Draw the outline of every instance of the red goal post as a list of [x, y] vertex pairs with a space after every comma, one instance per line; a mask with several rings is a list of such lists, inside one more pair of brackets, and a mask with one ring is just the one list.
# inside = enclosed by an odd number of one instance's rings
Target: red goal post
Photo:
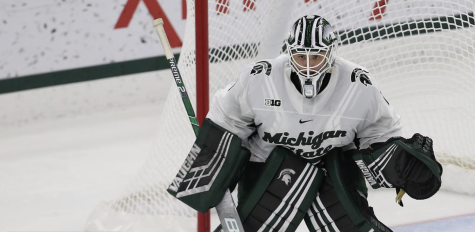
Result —
[[[195, 11], [195, 21], [196, 35], [195, 39], [196, 43], [196, 92], [197, 118], [200, 125], [201, 125], [209, 109], [209, 57], [208, 50], [209, 52], [208, 27], [208, 0], [196, 0]], [[203, 213], [197, 212], [197, 224], [198, 232], [210, 232], [211, 229], [210, 224], [210, 211]]]

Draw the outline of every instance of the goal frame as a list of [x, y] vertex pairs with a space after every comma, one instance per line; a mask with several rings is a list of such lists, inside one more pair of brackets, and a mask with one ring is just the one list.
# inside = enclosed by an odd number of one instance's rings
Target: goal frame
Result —
[[[197, 119], [200, 125], [202, 124], [209, 109], [209, 58], [208, 19], [208, 0], [195, 0], [195, 24], [196, 32], [195, 30], [196, 54], [196, 95], [197, 115]], [[204, 213], [197, 212], [197, 228], [198, 232], [210, 232], [210, 211]]]

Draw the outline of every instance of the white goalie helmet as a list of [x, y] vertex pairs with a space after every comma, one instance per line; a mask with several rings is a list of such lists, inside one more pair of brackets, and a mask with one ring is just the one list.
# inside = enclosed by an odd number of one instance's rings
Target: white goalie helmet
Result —
[[302, 85], [302, 94], [307, 98], [312, 98], [316, 96], [321, 87], [323, 78], [327, 72], [329, 72], [335, 60], [338, 47], [338, 38], [333, 28], [327, 20], [317, 15], [307, 15], [300, 18], [294, 23], [286, 40], [287, 51], [289, 55], [290, 63], [292, 69], [298, 76]]

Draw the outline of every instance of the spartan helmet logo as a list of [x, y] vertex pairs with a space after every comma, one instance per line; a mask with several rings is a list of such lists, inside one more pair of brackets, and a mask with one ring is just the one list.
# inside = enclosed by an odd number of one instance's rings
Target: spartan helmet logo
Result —
[[276, 179], [279, 179], [283, 181], [288, 187], [291, 182], [291, 175], [295, 174], [295, 171], [291, 169], [283, 169], [280, 173], [278, 178]]

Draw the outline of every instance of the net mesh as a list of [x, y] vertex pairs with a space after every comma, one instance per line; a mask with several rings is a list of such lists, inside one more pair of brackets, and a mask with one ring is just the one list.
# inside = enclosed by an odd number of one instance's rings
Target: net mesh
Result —
[[[473, 181], [475, 166], [474, 146], [471, 141], [473, 137], [475, 112], [475, 77], [475, 42], [474, 3], [468, 0], [405, 1], [401, 0], [387, 1], [364, 0], [358, 1], [310, 0], [290, 1], [268, 0], [264, 1], [242, 0], [210, 0], [208, 4], [209, 13], [210, 96], [237, 78], [242, 67], [248, 62], [277, 56], [281, 52], [284, 38], [292, 22], [300, 16], [308, 14], [316, 14], [324, 17], [337, 28], [340, 38], [339, 56], [368, 68], [379, 83], [382, 93], [401, 115], [404, 126], [404, 136], [409, 137], [416, 132], [433, 137], [437, 158], [444, 164], [444, 173], [455, 169], [456, 178], [472, 178], [463, 181]], [[145, 165], [127, 188], [122, 197], [106, 204], [103, 209], [132, 218], [158, 216], [173, 216], [165, 222], [177, 229], [182, 223], [176, 221], [176, 217], [194, 217], [197, 213], [169, 195], [166, 190], [194, 142], [194, 135], [177, 90], [173, 83], [160, 123], [161, 130], [157, 133], [157, 141]], [[191, 99], [195, 103], [195, 61], [194, 0], [188, 0], [186, 32], [178, 66]], [[455, 179], [443, 179], [443, 188], [464, 193], [475, 194], [475, 190]], [[103, 225], [115, 220], [101, 216], [96, 212], [89, 219], [90, 224]]]

